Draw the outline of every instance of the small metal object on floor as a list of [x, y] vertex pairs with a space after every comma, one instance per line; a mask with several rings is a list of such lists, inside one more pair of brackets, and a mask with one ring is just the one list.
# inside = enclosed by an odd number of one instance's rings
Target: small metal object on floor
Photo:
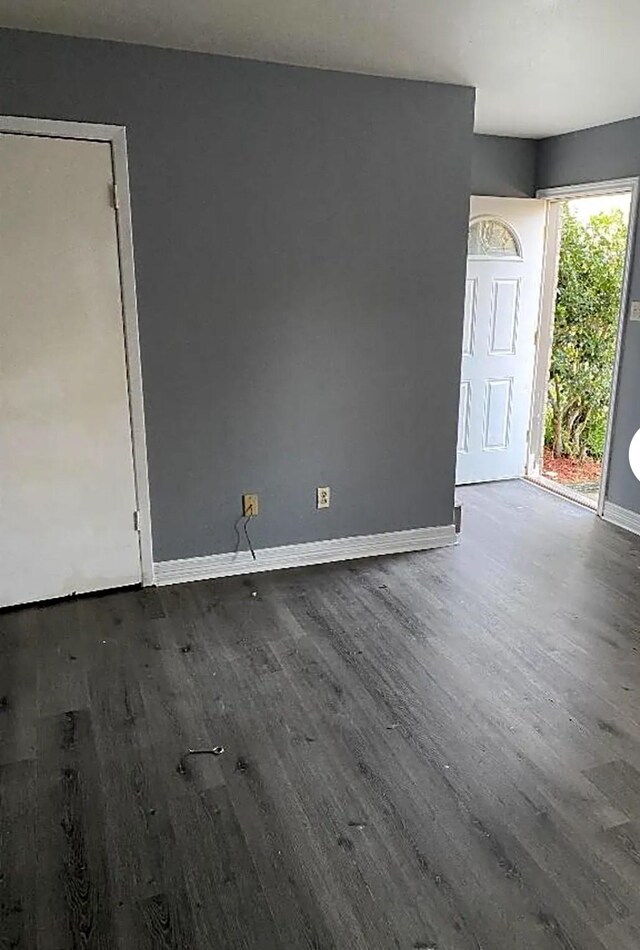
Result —
[[223, 754], [225, 750], [223, 746], [217, 746], [212, 748], [194, 749], [188, 749], [186, 754], [190, 755], [211, 754], [217, 756]]
[[187, 773], [185, 762], [186, 757], [192, 755], [210, 755], [217, 756], [222, 755], [225, 751], [224, 746], [214, 746], [216, 747], [197, 749], [188, 749], [180, 759], [176, 771], [181, 775], [186, 775]]

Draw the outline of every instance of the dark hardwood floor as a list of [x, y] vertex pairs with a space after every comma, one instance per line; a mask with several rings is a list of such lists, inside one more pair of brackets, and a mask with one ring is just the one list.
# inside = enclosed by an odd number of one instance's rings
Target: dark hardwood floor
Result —
[[[640, 936], [640, 540], [533, 486], [516, 482], [464, 489], [464, 532], [458, 548], [236, 579], [92, 597], [0, 614], [0, 949], [53, 950], [92, 948], [212, 950], [218, 948], [510, 950], [639, 950]], [[188, 756], [186, 750], [224, 745], [224, 755]]]

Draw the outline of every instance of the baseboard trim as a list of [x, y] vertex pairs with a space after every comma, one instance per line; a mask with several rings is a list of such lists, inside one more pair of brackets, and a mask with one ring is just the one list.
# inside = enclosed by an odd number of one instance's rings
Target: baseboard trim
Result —
[[604, 520], [633, 533], [640, 535], [640, 515], [636, 513], [608, 501], [605, 501], [603, 515]]
[[367, 536], [359, 536], [259, 549], [255, 562], [249, 552], [243, 551], [159, 562], [154, 564], [155, 585], [164, 585], [327, 563], [352, 559], [419, 551], [454, 545], [456, 541], [455, 526], [449, 525], [399, 531]]

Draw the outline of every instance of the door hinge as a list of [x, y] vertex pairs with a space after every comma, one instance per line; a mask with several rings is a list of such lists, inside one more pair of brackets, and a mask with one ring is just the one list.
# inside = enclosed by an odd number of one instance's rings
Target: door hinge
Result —
[[119, 211], [118, 191], [116, 183], [111, 183], [110, 189], [111, 201], [112, 208], [117, 211], [118, 209]]
[[134, 530], [139, 533], [140, 531], [140, 513], [138, 509], [133, 512], [133, 520]]

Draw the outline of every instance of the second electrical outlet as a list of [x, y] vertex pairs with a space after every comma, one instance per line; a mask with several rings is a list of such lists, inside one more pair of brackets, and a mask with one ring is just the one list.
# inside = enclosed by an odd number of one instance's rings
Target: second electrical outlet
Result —
[[316, 509], [325, 509], [330, 507], [331, 490], [329, 486], [319, 487], [316, 490]]
[[244, 517], [257, 517], [259, 513], [259, 497], [257, 493], [245, 493], [242, 497], [242, 508]]

